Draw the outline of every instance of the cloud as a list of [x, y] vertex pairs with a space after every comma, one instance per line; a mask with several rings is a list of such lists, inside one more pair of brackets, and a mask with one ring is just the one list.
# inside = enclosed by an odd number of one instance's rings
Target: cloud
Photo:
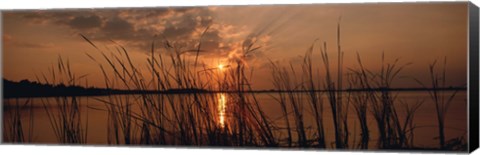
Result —
[[[134, 33], [133, 25], [127, 21], [123, 19], [116, 17], [112, 18], [107, 20], [105, 25], [102, 29], [103, 33], [107, 34], [106, 35], [114, 38], [118, 36], [125, 36], [122, 34], [133, 33]], [[125, 39], [127, 38], [123, 38], [121, 39]]]
[[[245, 27], [232, 25], [219, 21], [215, 21], [215, 13], [216, 9], [193, 7], [179, 7], [175, 8], [153, 8], [131, 9], [85, 10], [63, 11], [40, 11], [21, 14], [23, 17], [30, 20], [35, 24], [48, 24], [57, 25], [69, 29], [74, 33], [79, 33], [83, 34], [92, 40], [106, 43], [112, 40], [120, 43], [129, 50], [136, 51], [150, 51], [150, 45], [155, 35], [160, 43], [166, 39], [174, 45], [180, 50], [187, 51], [194, 51], [201, 43], [201, 51], [200, 56], [205, 57], [217, 57], [222, 56], [227, 58], [232, 61], [245, 61], [252, 60], [252, 58], [258, 56], [258, 52], [247, 55], [242, 54], [242, 46], [246, 46], [255, 42], [256, 46], [263, 46], [270, 40], [246, 32]], [[195, 55], [194, 52], [186, 52], [187, 55]], [[246, 37], [250, 38], [245, 41]]]
[[68, 23], [69, 26], [75, 29], [82, 30], [86, 30], [100, 27], [102, 23], [102, 21], [100, 17], [96, 15], [91, 15], [89, 16], [77, 16], [70, 20]]
[[17, 38], [12, 37], [12, 36], [7, 34], [3, 34], [3, 43], [5, 46], [9, 45], [24, 48], [50, 48], [54, 47], [54, 45], [50, 43], [32, 42], [24, 41], [20, 40]]
[[23, 42], [15, 42], [14, 45], [18, 47], [31, 48], [37, 48], [35, 49], [42, 48], [50, 48], [54, 47], [53, 44], [47, 43], [39, 43]]
[[53, 48], [54, 46], [53, 44], [49, 43], [37, 43], [25, 41], [9, 40], [11, 41], [5, 42], [5, 46], [7, 46], [9, 45], [21, 48], [29, 48], [40, 49]]

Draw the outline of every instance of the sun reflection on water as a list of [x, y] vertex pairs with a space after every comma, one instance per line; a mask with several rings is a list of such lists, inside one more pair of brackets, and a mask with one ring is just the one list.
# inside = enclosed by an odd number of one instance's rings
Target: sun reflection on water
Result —
[[218, 119], [220, 127], [223, 128], [225, 127], [225, 118], [226, 104], [227, 100], [226, 97], [224, 93], [220, 93], [222, 94], [219, 94], [218, 101], [218, 111], [219, 121]]

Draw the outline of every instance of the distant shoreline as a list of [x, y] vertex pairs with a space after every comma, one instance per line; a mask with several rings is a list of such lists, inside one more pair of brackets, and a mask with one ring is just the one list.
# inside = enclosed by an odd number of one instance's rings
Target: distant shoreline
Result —
[[[78, 86], [50, 85], [27, 81], [15, 82], [9, 81], [4, 79], [3, 84], [3, 99], [18, 98], [30, 98], [53, 97], [65, 97], [98, 96], [121, 95], [150, 94], [194, 94], [217, 93], [239, 93], [239, 91], [228, 91], [208, 90], [191, 88], [193, 89], [171, 89], [162, 91], [154, 90], [122, 90], [116, 89], [94, 88], [86, 88]], [[374, 88], [370, 89], [350, 89], [338, 90], [344, 92], [381, 91], [394, 91], [398, 92], [405, 91], [430, 91], [435, 89], [432, 88]], [[328, 92], [328, 90], [277, 90], [271, 89], [269, 90], [258, 90], [242, 91], [242, 93], [297, 93], [320, 92]], [[450, 87], [446, 88], [438, 88], [435, 90], [445, 91], [466, 91], [467, 87]]]

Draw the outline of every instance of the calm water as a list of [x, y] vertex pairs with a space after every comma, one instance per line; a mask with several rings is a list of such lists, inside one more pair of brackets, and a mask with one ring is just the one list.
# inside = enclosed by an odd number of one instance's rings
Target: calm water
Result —
[[[119, 104], [128, 103], [132, 105], [132, 112], [139, 115], [146, 110], [141, 108], [143, 102], [140, 95], [123, 95], [121, 96], [81, 97], [74, 98], [78, 101], [80, 108], [80, 115], [82, 122], [82, 126], [87, 132], [87, 144], [108, 144], [108, 113], [106, 110], [108, 106], [103, 102], [113, 98], [119, 101], [113, 104]], [[4, 122], [4, 126], [8, 126], [5, 120], [11, 119], [14, 112], [12, 106], [18, 103], [23, 104], [28, 100], [30, 100], [31, 108], [27, 108], [21, 109], [21, 119], [24, 124], [24, 132], [31, 126], [27, 123], [30, 119], [29, 112], [30, 109], [33, 115], [33, 143], [58, 143], [56, 139], [48, 116], [43, 104], [52, 113], [57, 113], [60, 109], [56, 106], [58, 102], [53, 98], [31, 98], [33, 99], [8, 99], [4, 100], [4, 111], [3, 116]], [[416, 127], [414, 131], [414, 145], [421, 147], [438, 147], [438, 133], [435, 106], [427, 92], [395, 92], [398, 96], [396, 105], [398, 114], [402, 122], [405, 115], [405, 110], [399, 101], [403, 101], [406, 103], [413, 103], [419, 100], [425, 101], [415, 114], [414, 122]], [[446, 133], [446, 140], [462, 136], [467, 136], [467, 104], [466, 91], [460, 91], [455, 97], [448, 111], [445, 119]], [[212, 102], [206, 104], [216, 104], [209, 106], [210, 110], [215, 112], [214, 116], [218, 126], [225, 127], [232, 118], [232, 113], [229, 108], [236, 103], [230, 98], [228, 94], [212, 94]], [[278, 95], [274, 93], [262, 93], [255, 95], [262, 110], [278, 126], [285, 126], [283, 116], [280, 105], [275, 99]], [[330, 108], [324, 95], [324, 122], [327, 146], [334, 142], [334, 128]], [[360, 125], [352, 105], [348, 112], [348, 125], [350, 136], [350, 143], [358, 142], [360, 138]], [[303, 108], [304, 112], [305, 126], [312, 128], [306, 132], [309, 136], [313, 136], [315, 126], [309, 104], [306, 102]], [[370, 111], [367, 116], [370, 134], [370, 146], [374, 147], [378, 138], [376, 123]], [[185, 95], [170, 95], [173, 102], [180, 101], [185, 102]], [[286, 137], [286, 131], [279, 131], [273, 134], [278, 137]], [[173, 113], [171, 108], [167, 108], [165, 115], [173, 118]], [[166, 95], [156, 95], [159, 98]], [[139, 133], [139, 128], [133, 131]], [[179, 105], [168, 105], [167, 103], [166, 107]], [[88, 119], [88, 127], [84, 126], [86, 125]], [[293, 119], [291, 115], [289, 119]]]

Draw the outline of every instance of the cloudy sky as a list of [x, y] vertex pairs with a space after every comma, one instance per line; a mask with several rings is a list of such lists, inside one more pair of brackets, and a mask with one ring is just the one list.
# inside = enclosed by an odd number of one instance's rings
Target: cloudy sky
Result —
[[[2, 12], [3, 74], [4, 78], [17, 81], [24, 79], [35, 80], [35, 76], [48, 72], [48, 68], [56, 64], [59, 56], [69, 61], [72, 69], [77, 75], [85, 75], [90, 85], [105, 87], [100, 68], [85, 53], [100, 58], [95, 49], [78, 34], [82, 34], [90, 39], [103, 50], [111, 49], [113, 43], [126, 47], [135, 64], [140, 68], [147, 68], [147, 61], [152, 41], [160, 45], [164, 40], [168, 40], [184, 50], [195, 49], [200, 40], [202, 50], [199, 61], [207, 66], [215, 67], [221, 64], [226, 65], [237, 58], [244, 44], [254, 42], [260, 49], [243, 60], [254, 70], [253, 83], [254, 89], [272, 89], [269, 67], [269, 60], [282, 64], [301, 65], [301, 57], [314, 42], [317, 48], [325, 41], [331, 57], [335, 58], [337, 23], [341, 24], [341, 45], [345, 54], [344, 63], [346, 68], [355, 68], [357, 51], [366, 67], [374, 71], [379, 69], [383, 51], [387, 62], [392, 62], [399, 58], [401, 64], [411, 63], [400, 75], [407, 77], [415, 77], [421, 80], [427, 80], [428, 65], [437, 59], [442, 60], [447, 56], [448, 85], [466, 85], [467, 53], [467, 3], [422, 3], [400, 4], [352, 4], [294, 5], [234, 6], [199, 7], [96, 9], [68, 10], [42, 10], [8, 11]], [[419, 87], [417, 83], [409, 78], [403, 78], [396, 81], [396, 87]], [[313, 54], [314, 62], [317, 68], [322, 69], [320, 51], [316, 48]], [[157, 52], [164, 52], [157, 46]], [[200, 37], [205, 30], [204, 36]]]

